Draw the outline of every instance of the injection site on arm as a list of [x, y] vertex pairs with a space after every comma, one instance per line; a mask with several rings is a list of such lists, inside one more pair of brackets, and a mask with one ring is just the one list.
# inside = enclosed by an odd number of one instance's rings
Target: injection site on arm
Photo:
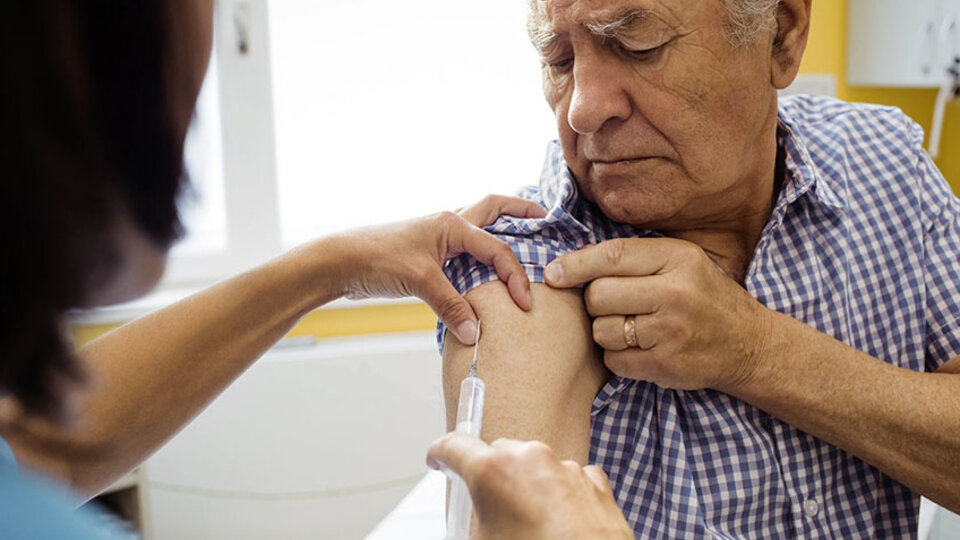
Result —
[[[583, 304], [581, 290], [557, 291], [542, 284], [532, 283], [533, 310], [525, 312], [516, 307], [502, 282], [492, 281], [473, 289], [465, 296], [483, 322], [483, 377], [486, 387], [482, 439], [488, 442], [501, 438], [542, 441], [551, 446], [561, 459], [571, 459], [586, 465], [589, 455], [591, 405], [597, 393], [609, 377], [591, 337], [591, 325]], [[460, 344], [456, 338], [445, 338], [443, 377], [448, 430], [455, 429], [461, 381], [467, 376], [474, 349]]]

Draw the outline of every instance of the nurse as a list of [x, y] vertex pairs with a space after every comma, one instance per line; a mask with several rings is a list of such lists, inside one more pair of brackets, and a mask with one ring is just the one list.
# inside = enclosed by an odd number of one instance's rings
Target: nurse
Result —
[[[461, 341], [470, 344], [475, 333], [476, 315], [445, 279], [440, 267], [447, 258], [465, 251], [494, 266], [521, 310], [530, 308], [529, 282], [509, 248], [479, 229], [502, 215], [543, 217], [540, 207], [514, 198], [492, 197], [463, 210], [321, 238], [156, 313], [130, 323], [73, 353], [64, 338], [67, 310], [129, 301], [151, 290], [163, 274], [168, 248], [182, 234], [175, 201], [183, 193], [183, 144], [212, 45], [212, 0], [74, 2], [63, 0], [0, 3], [0, 171], [0, 253], [0, 463], [0, 538], [101, 538], [102, 532], [88, 513], [72, 509], [134, 467], [177, 432], [309, 311], [339, 297], [416, 296], [423, 298]], [[633, 538], [613, 500], [606, 478], [598, 469], [560, 461], [543, 444], [499, 441], [490, 446], [473, 439], [449, 435], [430, 448], [430, 466], [456, 470], [467, 480], [475, 498], [480, 538]]]

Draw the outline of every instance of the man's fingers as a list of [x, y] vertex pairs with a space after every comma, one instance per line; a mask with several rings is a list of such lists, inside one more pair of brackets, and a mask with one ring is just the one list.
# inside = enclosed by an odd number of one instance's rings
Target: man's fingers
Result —
[[502, 215], [525, 218], [543, 218], [548, 214], [541, 206], [534, 202], [519, 198], [499, 195], [489, 195], [479, 202], [458, 212], [462, 217], [475, 226], [482, 227], [492, 224]]
[[621, 351], [605, 350], [603, 354], [604, 363], [611, 372], [622, 377], [644, 381], [660, 380], [662, 374], [657, 371], [657, 362], [654, 361], [658, 352], [645, 350], [637, 348], [630, 348]]
[[656, 326], [656, 318], [649, 316], [615, 315], [594, 318], [593, 326], [593, 340], [606, 351], [622, 351], [630, 348], [626, 341], [625, 323], [628, 317], [634, 319], [634, 333], [637, 345], [640, 350], [649, 350], [656, 346], [659, 336]]
[[431, 308], [446, 327], [453, 332], [459, 341], [465, 345], [473, 345], [476, 339], [477, 325], [477, 317], [470, 305], [449, 282], [441, 269], [437, 267], [434, 272], [428, 273], [420, 284], [418, 294]]
[[621, 238], [607, 241], [558, 257], [545, 268], [545, 279], [550, 286], [561, 288], [574, 287], [604, 276], [647, 276], [656, 274], [662, 270], [677, 250], [694, 249], [686, 246], [687, 242], [663, 238]]
[[647, 276], [642, 278], [630, 277], [603, 277], [593, 280], [584, 292], [584, 302], [588, 313], [594, 317], [610, 315], [645, 314], [655, 313], [660, 310], [662, 303], [662, 295], [670, 284], [668, 279], [662, 276]]
[[469, 253], [482, 263], [494, 266], [499, 278], [506, 284], [512, 298], [521, 309], [528, 311], [532, 308], [529, 280], [523, 268], [508, 245], [490, 234], [475, 227], [469, 227], [464, 230], [461, 240], [461, 249]]
[[470, 486], [473, 478], [471, 464], [493, 452], [490, 446], [478, 438], [461, 433], [452, 432], [433, 442], [427, 452], [427, 465], [431, 468], [437, 470], [444, 469], [451, 470], [462, 478]]

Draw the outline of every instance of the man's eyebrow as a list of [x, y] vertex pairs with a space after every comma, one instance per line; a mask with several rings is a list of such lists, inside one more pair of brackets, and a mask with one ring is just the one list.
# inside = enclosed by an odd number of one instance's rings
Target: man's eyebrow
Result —
[[[648, 9], [634, 8], [627, 8], [610, 17], [583, 22], [583, 26], [592, 33], [603, 38], [617, 38], [623, 30], [638, 22], [646, 20], [652, 15], [653, 11]], [[533, 3], [527, 26], [529, 38], [542, 57], [547, 55], [551, 49], [555, 47], [561, 36], [553, 29], [544, 13], [537, 9], [537, 4]]]
[[637, 22], [641, 22], [649, 18], [653, 12], [648, 9], [629, 8], [620, 11], [612, 17], [587, 21], [582, 24], [592, 33], [598, 36], [608, 38], [615, 38], [619, 36], [622, 31]]
[[553, 29], [542, 12], [538, 9], [536, 3], [532, 3], [531, 12], [528, 18], [527, 25], [528, 35], [532, 43], [539, 53], [543, 56], [555, 45], [558, 40], [559, 36]]

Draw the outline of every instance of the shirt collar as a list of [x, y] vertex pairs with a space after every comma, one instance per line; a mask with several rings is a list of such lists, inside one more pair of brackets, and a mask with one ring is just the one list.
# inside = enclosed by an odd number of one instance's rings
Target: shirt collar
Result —
[[778, 142], [785, 150], [785, 178], [775, 211], [788, 206], [807, 193], [812, 194], [812, 199], [831, 209], [844, 209], [847, 202], [843, 196], [832, 188], [824, 178], [820, 169], [813, 160], [797, 125], [786, 110], [780, 106], [778, 113]]

